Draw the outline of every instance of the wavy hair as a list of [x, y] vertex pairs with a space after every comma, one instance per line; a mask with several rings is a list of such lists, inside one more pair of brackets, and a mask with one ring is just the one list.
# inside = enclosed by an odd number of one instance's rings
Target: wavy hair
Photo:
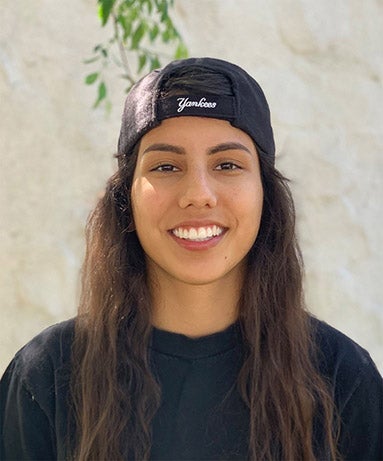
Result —
[[[152, 328], [150, 322], [150, 298], [146, 277], [145, 256], [134, 229], [130, 195], [138, 149], [137, 145], [131, 154], [118, 153], [119, 169], [109, 180], [104, 194], [89, 217], [86, 232], [87, 249], [82, 271], [82, 291], [78, 315], [75, 324], [75, 339], [72, 352], [73, 366], [71, 385], [72, 418], [75, 425], [75, 437], [72, 444], [72, 457], [78, 461], [95, 460], [149, 459], [151, 443], [151, 422], [160, 404], [161, 390], [150, 368], [149, 345]], [[237, 382], [238, 391], [249, 410], [249, 460], [297, 459], [315, 460], [324, 452], [333, 460], [337, 460], [333, 404], [327, 385], [317, 369], [315, 357], [315, 344], [309, 316], [305, 310], [302, 285], [303, 269], [301, 256], [295, 234], [295, 214], [292, 197], [286, 180], [274, 167], [268, 158], [260, 152], [260, 159], [264, 198], [263, 212], [258, 236], [248, 255], [245, 282], [241, 293], [239, 318], [246, 354]], [[180, 94], [185, 91], [232, 95], [230, 84], [225, 77], [197, 67], [193, 70], [172, 75], [163, 89], [163, 95]], [[313, 424], [319, 414], [321, 418], [323, 445], [319, 451], [313, 445]]]

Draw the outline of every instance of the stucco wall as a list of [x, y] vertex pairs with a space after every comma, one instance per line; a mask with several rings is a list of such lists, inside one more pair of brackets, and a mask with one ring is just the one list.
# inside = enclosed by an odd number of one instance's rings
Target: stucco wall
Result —
[[[379, 0], [204, 0], [176, 0], [176, 21], [193, 55], [222, 57], [240, 64], [258, 79], [267, 94], [272, 111], [278, 152], [277, 166], [290, 178], [298, 213], [298, 228], [306, 265], [306, 294], [311, 310], [365, 346], [383, 371], [382, 241], [383, 151], [383, 97], [383, 3]], [[113, 109], [108, 117], [102, 109], [91, 110], [95, 93], [82, 82], [89, 69], [81, 62], [106, 35], [98, 24], [94, 0], [70, 0], [64, 2], [16, 0], [3, 3], [0, 33], [0, 128], [1, 221], [0, 226], [1, 300], [0, 371], [4, 368], [18, 348], [45, 326], [74, 315], [78, 296], [78, 274], [83, 254], [83, 229], [87, 215], [114, 166], [113, 160], [122, 105], [122, 83], [115, 79], [112, 91]]]

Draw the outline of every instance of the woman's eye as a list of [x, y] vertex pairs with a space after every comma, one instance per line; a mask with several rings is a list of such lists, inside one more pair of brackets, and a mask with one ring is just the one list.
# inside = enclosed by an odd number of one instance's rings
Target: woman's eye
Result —
[[224, 162], [220, 164], [216, 167], [216, 169], [221, 170], [231, 170], [240, 169], [240, 167], [236, 164], [232, 162]]
[[153, 168], [151, 171], [166, 172], [172, 172], [179, 171], [179, 170], [176, 166], [169, 164], [162, 164]]

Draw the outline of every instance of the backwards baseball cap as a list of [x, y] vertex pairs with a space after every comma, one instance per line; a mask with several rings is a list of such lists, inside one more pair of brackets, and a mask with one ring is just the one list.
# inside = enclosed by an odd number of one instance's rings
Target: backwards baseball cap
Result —
[[[168, 118], [184, 116], [194, 116], [215, 118], [229, 121], [232, 125], [244, 131], [252, 138], [261, 154], [265, 155], [273, 164], [275, 157], [275, 146], [269, 108], [264, 94], [260, 86], [250, 75], [237, 65], [221, 60], [209, 57], [204, 58], [192, 58], [174, 61], [162, 68], [151, 72], [134, 85], [126, 98], [118, 144], [118, 154], [127, 156], [142, 136]], [[231, 85], [233, 96], [225, 96], [201, 91], [197, 93], [184, 91], [179, 95], [166, 97], [161, 95], [164, 83], [180, 70], [191, 68], [195, 71], [196, 65], [203, 73], [204, 69], [218, 73], [226, 77]]]

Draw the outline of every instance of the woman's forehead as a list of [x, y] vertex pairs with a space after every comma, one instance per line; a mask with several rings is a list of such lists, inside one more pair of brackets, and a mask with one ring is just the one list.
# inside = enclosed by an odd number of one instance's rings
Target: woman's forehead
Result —
[[183, 116], [185, 117], [175, 117], [164, 120], [160, 125], [152, 129], [142, 137], [140, 144], [140, 152], [144, 151], [150, 144], [160, 142], [172, 144], [172, 143], [199, 146], [228, 142], [236, 142], [244, 144], [249, 149], [254, 150], [254, 144], [252, 138], [246, 133], [240, 129], [233, 126], [228, 121], [219, 119], [203, 117]]

